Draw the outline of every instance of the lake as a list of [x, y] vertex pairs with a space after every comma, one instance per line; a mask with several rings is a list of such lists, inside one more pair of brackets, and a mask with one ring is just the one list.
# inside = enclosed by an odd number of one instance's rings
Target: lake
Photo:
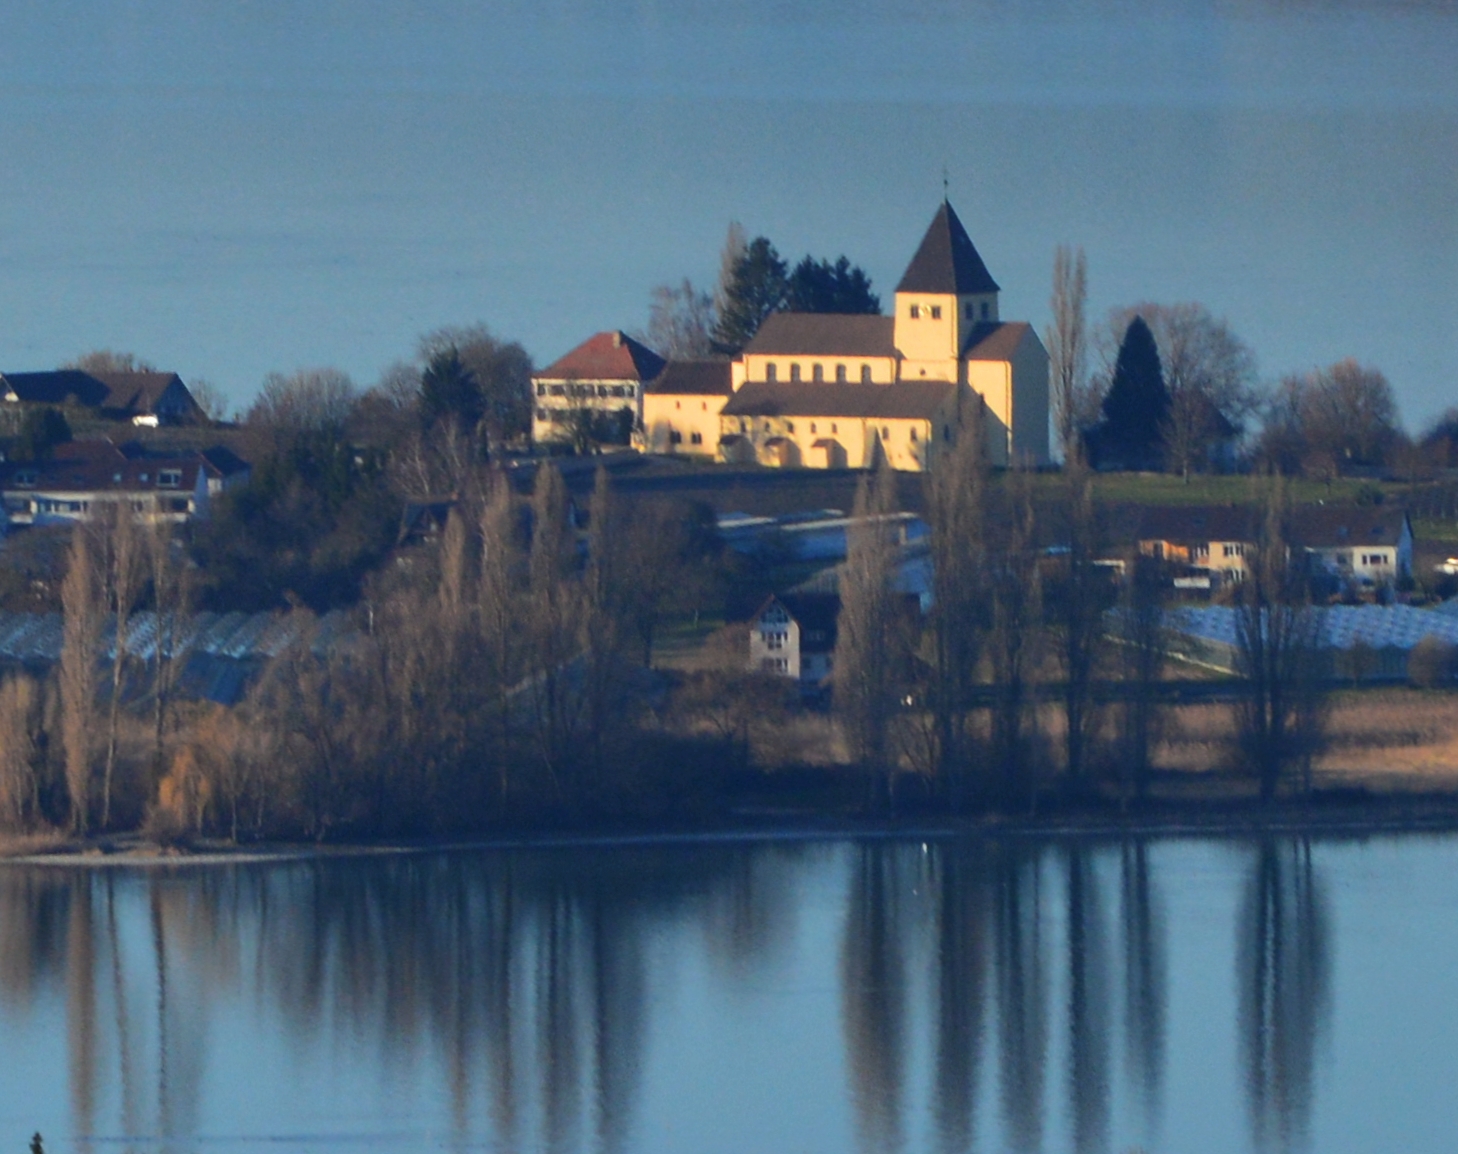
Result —
[[480, 851], [163, 868], [0, 867], [0, 1148], [18, 1150], [39, 1129], [50, 1151], [312, 1149], [564, 1151], [1026, 1151], [1451, 1150], [1458, 1109], [1458, 836], [1362, 838], [938, 839], [718, 842]]

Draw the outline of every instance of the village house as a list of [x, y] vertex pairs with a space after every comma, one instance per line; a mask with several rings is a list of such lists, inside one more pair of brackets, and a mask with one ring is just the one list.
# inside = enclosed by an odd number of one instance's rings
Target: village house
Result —
[[1259, 521], [1257, 511], [1247, 506], [1218, 505], [1214, 506], [1151, 506], [1140, 509], [1136, 552], [1171, 566], [1175, 588], [1190, 590], [1211, 590], [1244, 580], [1250, 558], [1254, 556]]
[[1414, 539], [1410, 519], [1404, 509], [1383, 506], [1353, 507], [1324, 505], [1302, 507], [1294, 511], [1292, 519], [1292, 545], [1304, 552], [1310, 572], [1327, 574], [1346, 586], [1365, 588], [1391, 586], [1412, 576]]
[[645, 387], [643, 401], [643, 431], [641, 447], [649, 453], [700, 456], [712, 459], [718, 454], [722, 411], [733, 392], [731, 365], [728, 360], [696, 360], [669, 361], [659, 375]]
[[619, 412], [637, 397], [635, 445], [652, 452], [701, 454], [730, 462], [786, 467], [869, 468], [883, 459], [898, 470], [923, 471], [952, 443], [971, 405], [981, 408], [991, 464], [1048, 462], [1049, 387], [1047, 354], [1030, 323], [1000, 320], [999, 289], [951, 205], [944, 200], [895, 291], [893, 316], [778, 313], [767, 318], [749, 344], [734, 361], [669, 364], [621, 333], [600, 333], [534, 377], [536, 410], [532, 433], [538, 443], [571, 442], [571, 429], [601, 411]]
[[179, 523], [208, 516], [210, 498], [247, 482], [252, 468], [230, 450], [221, 446], [200, 452], [152, 454], [135, 445], [117, 446], [108, 439], [69, 442], [56, 446], [51, 456], [39, 461], [0, 463], [0, 498], [3, 502], [6, 526], [42, 525], [89, 520], [103, 504], [126, 503], [143, 522]]
[[831, 673], [836, 639], [836, 625], [840, 607], [839, 597], [831, 594], [801, 593], [774, 595], [767, 599], [749, 623], [749, 666], [751, 670], [794, 679], [804, 693], [812, 693], [821, 688]]
[[539, 446], [555, 444], [580, 447], [592, 441], [628, 445], [644, 422], [644, 385], [658, 377], [666, 365], [662, 357], [619, 330], [599, 332], [551, 364], [532, 375], [533, 408], [532, 441]]
[[0, 400], [20, 413], [27, 407], [45, 406], [82, 411], [97, 418], [148, 427], [204, 422], [205, 415], [177, 373], [149, 371], [89, 372], [68, 369], [64, 370], [0, 374]]

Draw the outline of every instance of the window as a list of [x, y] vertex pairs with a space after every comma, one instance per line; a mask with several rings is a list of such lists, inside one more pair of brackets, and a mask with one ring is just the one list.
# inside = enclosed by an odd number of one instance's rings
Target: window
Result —
[[630, 398], [636, 397], [636, 385], [630, 384], [625, 387], [625, 395]]
[[837, 364], [835, 374], [835, 380], [839, 383], [845, 383], [847, 380], [847, 367], [843, 364]]
[[830, 431], [832, 435], [838, 434], [838, 428], [836, 423], [832, 423], [830, 427]]
[[1225, 543], [1223, 546], [1223, 556], [1228, 558], [1233, 557], [1239, 557], [1243, 556], [1243, 544], [1239, 543]]
[[771, 631], [767, 630], [762, 632], [762, 640], [766, 647], [773, 651], [782, 649], [788, 637], [787, 631]]
[[886, 441], [890, 440], [890, 428], [883, 426], [882, 431], [882, 439]]
[[952, 433], [950, 425], [944, 425], [943, 436], [944, 442], [950, 443], [952, 439]]
[[942, 311], [940, 306], [931, 306], [930, 309], [931, 319], [937, 320], [941, 319], [941, 313]]
[[909, 307], [909, 315], [910, 319], [920, 319], [920, 306], [915, 304], [914, 304]]
[[812, 369], [812, 379], [816, 382], [823, 382], [824, 378], [824, 371], [822, 363], [815, 363]]
[[560, 397], [565, 395], [566, 391], [565, 386], [561, 384], [554, 384], [550, 386], [550, 395]]
[[170, 511], [177, 513], [185, 513], [189, 511], [189, 500], [184, 497], [169, 498], [169, 502]]
[[707, 412], [707, 402], [701, 402], [701, 411]]
[[681, 402], [675, 401], [675, 410], [681, 410]]
[[912, 443], [916, 443], [919, 439], [917, 430], [914, 426], [909, 429], [909, 438]]
[[172, 469], [165, 469], [158, 472], [157, 484], [161, 487], [166, 487], [175, 488], [180, 486], [182, 477], [182, 470]]
[[537, 421], [546, 421], [548, 418], [548, 411], [544, 408], [538, 408], [536, 411]]
[[771, 362], [766, 365], [765, 374], [765, 380], [768, 382], [775, 382], [777, 379], [777, 365]]
[[742, 434], [748, 432], [747, 422], [745, 419], [741, 418], [739, 422], [739, 432]]
[[703, 443], [703, 437], [701, 432], [692, 432], [690, 438], [691, 444], [700, 445]]
[[867, 363], [861, 365], [860, 374], [861, 383], [866, 384], [872, 383], [871, 366]]
[[149, 478], [149, 474], [145, 472], [142, 472], [139, 477], [140, 482], [144, 483], [148, 482]]
[[981, 303], [981, 319], [985, 321], [990, 319], [990, 305], [986, 302]]
[[815, 422], [811, 422], [809, 426], [809, 430], [812, 435], [817, 433], [817, 425]]
[[801, 367], [797, 362], [790, 365], [790, 381], [796, 382], [801, 380]]
[[682, 443], [682, 432], [675, 430], [670, 430], [669, 438], [670, 444], [676, 445]]
[[543, 397], [547, 395], [547, 388], [545, 384], [538, 383], [536, 387], [536, 395], [539, 397]]
[[[607, 397], [609, 394], [609, 386], [599, 385], [596, 393], [600, 397]], [[613, 386], [611, 390], [611, 395], [618, 397], [625, 395], [623, 386]]]
[[970, 321], [975, 319], [975, 305], [969, 302], [965, 305], [964, 314], [965, 319]]
[[786, 421], [786, 432], [790, 434], [794, 434], [794, 425], [792, 421]]
[[33, 487], [37, 482], [37, 471], [28, 470], [19, 470], [15, 475], [15, 483], [21, 487]]

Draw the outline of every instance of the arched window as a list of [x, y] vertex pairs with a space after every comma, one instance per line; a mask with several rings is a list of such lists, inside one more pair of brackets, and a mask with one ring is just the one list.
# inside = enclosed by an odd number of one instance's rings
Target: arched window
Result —
[[766, 364], [765, 375], [766, 382], [775, 382], [777, 379], [777, 365], [773, 362]]
[[797, 363], [792, 363], [790, 367], [790, 377], [791, 381], [801, 381], [801, 366]]
[[843, 383], [847, 381], [847, 367], [843, 364], [837, 364], [836, 369], [836, 374], [835, 378], [838, 383]]
[[824, 372], [823, 365], [817, 362], [812, 366], [812, 379], [816, 382], [823, 382], [824, 378]]
[[872, 371], [869, 363], [862, 363], [860, 370], [860, 377], [861, 383], [866, 384], [872, 383]]

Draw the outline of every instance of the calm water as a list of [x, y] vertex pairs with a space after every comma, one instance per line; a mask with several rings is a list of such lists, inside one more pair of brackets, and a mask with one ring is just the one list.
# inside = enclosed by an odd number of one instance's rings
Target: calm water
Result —
[[1450, 1150], [1458, 1112], [1458, 839], [1406, 837], [1363, 841], [863, 842], [500, 852], [163, 871], [0, 868], [0, 1148], [15, 1149], [38, 1127], [54, 1150], [421, 1149], [690, 1151], [1077, 1150]]

